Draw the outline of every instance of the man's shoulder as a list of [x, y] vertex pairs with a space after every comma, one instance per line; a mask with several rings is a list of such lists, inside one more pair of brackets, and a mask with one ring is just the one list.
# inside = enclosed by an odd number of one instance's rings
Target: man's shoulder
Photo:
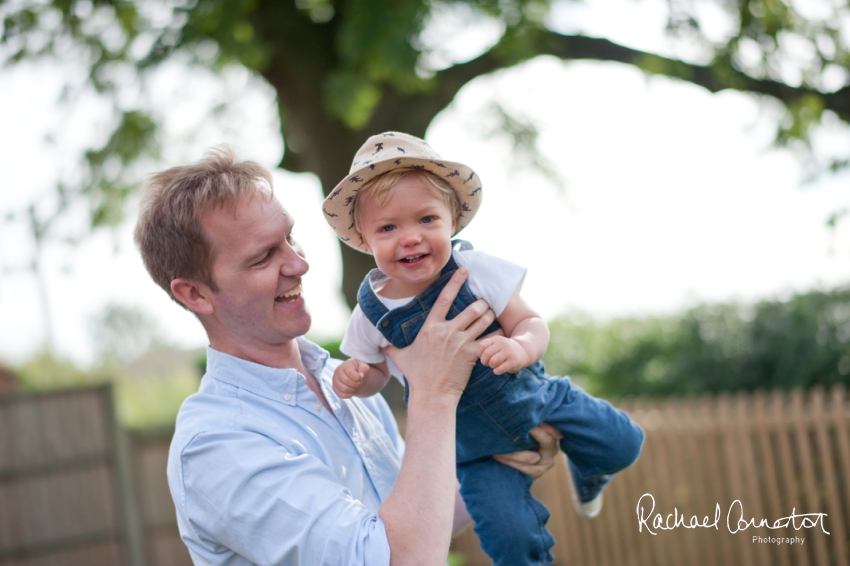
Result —
[[238, 400], [235, 395], [229, 395], [222, 391], [209, 391], [202, 382], [201, 389], [187, 398], [179, 409], [175, 424], [175, 430], [171, 445], [186, 444], [197, 434], [209, 431], [224, 430], [231, 427], [240, 410]]

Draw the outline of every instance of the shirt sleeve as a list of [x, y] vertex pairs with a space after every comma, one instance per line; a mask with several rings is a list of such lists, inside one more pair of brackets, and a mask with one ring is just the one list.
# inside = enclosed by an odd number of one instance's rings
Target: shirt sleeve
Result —
[[477, 297], [486, 300], [495, 313], [497, 317], [501, 315], [515, 291], [520, 289], [527, 271], [526, 268], [499, 257], [493, 256], [477, 250], [456, 251], [454, 256], [458, 264], [469, 269], [468, 282], [473, 292]]
[[[375, 416], [381, 423], [392, 442], [394, 447], [399, 455], [402, 460], [406, 447], [405, 442], [399, 431], [396, 420], [389, 406], [383, 396], [379, 395], [375, 395], [360, 400]], [[393, 367], [392, 361], [388, 356], [387, 361]]]
[[[180, 471], [181, 499], [188, 525], [202, 543], [225, 546], [255, 564], [274, 565], [389, 565], [390, 553], [385, 527], [380, 518], [352, 496], [325, 464], [315, 456], [308, 454], [292, 454], [264, 435], [246, 431], [221, 431], [197, 434], [180, 452]], [[188, 537], [186, 541], [196, 563], [215, 563], [215, 557], [204, 558], [211, 551]]]
[[346, 355], [371, 364], [379, 363], [387, 359], [381, 349], [389, 344], [380, 331], [371, 324], [357, 304], [352, 314], [339, 349]]

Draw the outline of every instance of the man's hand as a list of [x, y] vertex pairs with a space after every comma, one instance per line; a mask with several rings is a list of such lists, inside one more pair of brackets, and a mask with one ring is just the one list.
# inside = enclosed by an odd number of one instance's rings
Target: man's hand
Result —
[[556, 457], [560, 450], [558, 440], [564, 437], [557, 429], [546, 423], [541, 424], [528, 432], [540, 445], [539, 451], [520, 451], [508, 454], [492, 456], [494, 459], [503, 464], [511, 467], [536, 479], [554, 466]]
[[467, 307], [452, 320], [446, 320], [446, 316], [460, 288], [468, 275], [467, 268], [459, 268], [441, 292], [416, 338], [410, 346], [400, 349], [389, 345], [385, 351], [403, 373], [410, 384], [411, 395], [426, 395], [432, 400], [442, 397], [451, 398], [456, 403], [463, 391], [475, 362], [478, 358], [476, 338], [495, 320], [495, 314], [484, 300], [479, 300]]
[[337, 396], [343, 399], [349, 398], [355, 395], [359, 388], [366, 374], [370, 369], [369, 365], [357, 359], [350, 358], [339, 365], [334, 372], [333, 377], [333, 389]]
[[499, 375], [506, 373], [513, 373], [530, 364], [526, 362], [528, 357], [526, 350], [515, 340], [504, 336], [492, 336], [483, 339], [479, 342], [478, 349], [478, 356], [483, 364], [494, 369], [494, 374]]

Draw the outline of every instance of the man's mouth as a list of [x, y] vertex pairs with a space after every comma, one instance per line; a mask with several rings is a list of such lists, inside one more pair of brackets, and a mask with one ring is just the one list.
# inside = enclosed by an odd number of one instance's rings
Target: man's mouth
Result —
[[303, 290], [300, 284], [297, 287], [290, 290], [281, 295], [277, 296], [275, 299], [276, 302], [282, 302], [286, 303], [294, 301], [298, 299], [301, 295]]
[[405, 257], [399, 260], [400, 262], [407, 263], [412, 263], [417, 261], [425, 257], [428, 254], [418, 254], [411, 256]]

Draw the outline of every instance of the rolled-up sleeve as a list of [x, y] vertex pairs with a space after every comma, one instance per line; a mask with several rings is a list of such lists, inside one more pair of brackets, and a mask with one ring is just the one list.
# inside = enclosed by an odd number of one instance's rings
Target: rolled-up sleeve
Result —
[[[246, 431], [202, 432], [192, 438], [180, 452], [175, 486], [180, 493], [179, 501], [186, 524], [195, 534], [187, 542], [197, 564], [220, 564], [222, 557], [217, 552], [235, 552], [249, 563], [265, 565], [389, 565], [390, 552], [384, 525], [376, 513], [357, 500], [328, 466], [315, 455], [291, 453], [265, 435]], [[241, 563], [235, 558], [227, 563]]]

